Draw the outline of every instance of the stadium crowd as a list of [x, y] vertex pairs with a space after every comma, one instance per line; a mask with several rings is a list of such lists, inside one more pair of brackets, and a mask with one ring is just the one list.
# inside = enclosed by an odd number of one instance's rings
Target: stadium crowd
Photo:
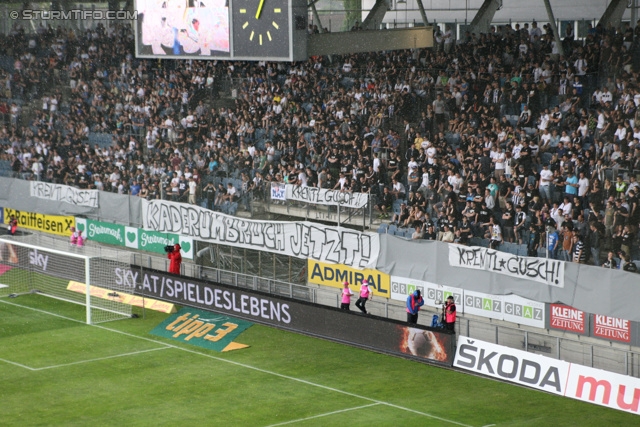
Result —
[[[527, 245], [531, 256], [550, 245], [550, 256], [571, 261], [632, 269], [631, 257], [638, 257], [636, 239], [640, 214], [636, 176], [640, 170], [640, 28], [590, 28], [585, 38], [578, 40], [569, 26], [562, 40], [562, 56], [549, 27], [532, 24], [493, 27], [488, 34], [467, 34], [456, 42], [437, 30], [435, 48], [314, 58], [302, 63], [287, 63], [136, 59], [132, 28], [122, 25], [92, 29], [82, 33], [41, 27], [32, 35], [18, 27], [0, 39], [0, 56], [11, 58], [12, 66], [0, 73], [3, 101], [0, 111], [6, 125], [0, 130], [1, 156], [15, 176], [144, 197], [178, 200], [217, 209], [242, 195], [267, 198], [270, 181], [372, 193], [381, 218], [414, 231], [413, 239], [435, 239], [468, 245], [472, 238], [487, 239], [493, 248], [508, 243]], [[238, 90], [234, 106], [211, 108], [213, 96], [221, 84], [232, 84]], [[28, 125], [23, 125], [19, 100], [39, 103]], [[109, 144], [90, 143], [94, 134], [111, 134]], [[234, 177], [239, 184], [222, 185], [221, 178]], [[558, 244], [544, 235], [550, 229]]]

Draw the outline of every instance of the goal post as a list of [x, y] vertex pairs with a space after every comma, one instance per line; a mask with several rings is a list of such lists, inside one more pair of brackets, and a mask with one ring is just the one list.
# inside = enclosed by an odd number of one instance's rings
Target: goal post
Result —
[[116, 283], [115, 272], [117, 268], [129, 268], [130, 266], [123, 262], [103, 256], [93, 256], [83, 253], [85, 248], [71, 247], [67, 251], [29, 244], [13, 240], [0, 238], [0, 297], [30, 293], [34, 293], [86, 306], [86, 324], [92, 324], [132, 317], [132, 306], [124, 302], [123, 294], [128, 290]]

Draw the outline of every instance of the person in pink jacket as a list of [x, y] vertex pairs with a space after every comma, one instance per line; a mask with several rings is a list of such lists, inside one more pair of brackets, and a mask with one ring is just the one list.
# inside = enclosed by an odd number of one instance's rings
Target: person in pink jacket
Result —
[[363, 314], [367, 314], [365, 306], [367, 301], [371, 299], [372, 293], [368, 285], [368, 282], [365, 278], [362, 282], [360, 289], [359, 297], [355, 304], [359, 308]]
[[82, 230], [77, 229], [79, 230], [77, 230], [78, 235], [77, 239], [77, 243], [76, 243], [78, 247], [82, 247], [84, 244], [85, 239], [84, 238], [82, 235]]
[[76, 245], [78, 240], [78, 232], [77, 232], [75, 227], [71, 227], [70, 230], [72, 233], [70, 237], [70, 244], [72, 245]]
[[343, 310], [347, 310], [348, 312], [350, 309], [350, 304], [352, 295], [353, 297], [353, 293], [349, 288], [349, 283], [345, 281], [343, 285], [344, 285], [342, 292], [341, 307], [339, 307]]

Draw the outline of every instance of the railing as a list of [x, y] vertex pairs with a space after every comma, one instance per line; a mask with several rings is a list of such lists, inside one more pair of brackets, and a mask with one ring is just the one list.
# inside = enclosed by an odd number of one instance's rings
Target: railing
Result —
[[298, 201], [290, 200], [282, 201], [272, 200], [268, 193], [263, 203], [254, 202], [252, 205], [257, 212], [262, 208], [271, 213], [302, 218], [309, 220], [321, 222], [331, 222], [340, 225], [348, 225], [365, 228], [371, 227], [373, 221], [373, 202], [375, 198], [372, 196], [369, 203], [361, 208], [352, 208], [337, 206], [322, 205]]

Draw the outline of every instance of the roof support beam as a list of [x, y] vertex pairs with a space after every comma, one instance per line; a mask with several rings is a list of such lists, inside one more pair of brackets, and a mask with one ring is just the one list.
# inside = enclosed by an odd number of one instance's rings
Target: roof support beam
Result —
[[324, 33], [326, 31], [325, 30], [320, 19], [316, 6], [316, 4], [318, 0], [314, 0], [314, 1], [309, 2], [309, 6], [312, 10], [314, 20], [318, 27], [318, 29], [320, 33]]
[[564, 53], [562, 43], [560, 37], [553, 12], [550, 4], [550, 0], [544, 0], [545, 7], [547, 11], [549, 22], [551, 26], [553, 32], [554, 38], [559, 55], [563, 57]]
[[362, 23], [362, 28], [365, 30], [371, 30], [378, 29], [379, 25], [382, 21], [386, 13], [389, 9], [389, 0], [377, 0], [373, 7], [369, 12], [366, 17]]
[[423, 23], [426, 27], [428, 25], [428, 21], [424, 6], [422, 2], [422, 0], [416, 0], [416, 1], [418, 5], [419, 9], [423, 22]]
[[482, 5], [478, 11], [475, 15], [470, 25], [469, 32], [478, 34], [483, 33], [489, 33], [490, 25], [492, 21], [496, 11], [502, 7], [502, 0], [485, 0]]
[[599, 21], [605, 29], [611, 26], [616, 27], [620, 26], [623, 15], [625, 11], [629, 4], [629, 0], [612, 0]]

